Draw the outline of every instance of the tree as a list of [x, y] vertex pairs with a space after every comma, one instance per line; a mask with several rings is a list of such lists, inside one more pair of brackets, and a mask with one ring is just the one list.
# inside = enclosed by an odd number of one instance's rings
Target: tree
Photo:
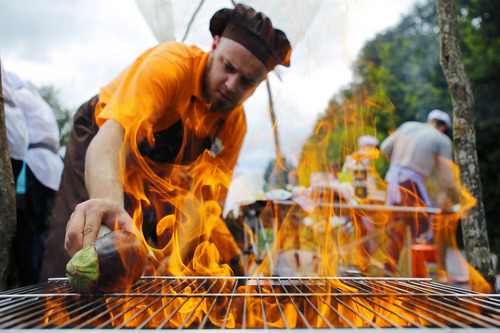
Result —
[[477, 200], [477, 205], [469, 209], [468, 216], [462, 218], [462, 228], [467, 260], [488, 282], [495, 290], [496, 278], [492, 266], [489, 244], [487, 235], [481, 186], [476, 149], [475, 114], [474, 109], [474, 99], [471, 86], [463, 64], [459, 40], [457, 11], [454, 0], [436, 0], [441, 39], [441, 54], [440, 61], [450, 89], [453, 104], [454, 142], [455, 159], [460, 169], [460, 180]]
[[0, 72], [0, 209], [0, 291], [4, 290], [6, 286], [7, 270], [10, 253], [11, 244], [16, 231], [16, 211], [14, 178], [10, 158], [7, 140], [4, 106], [4, 99], [2, 91], [1, 76]]
[[[484, 202], [484, 206], [490, 247], [492, 252], [500, 254], [500, 228], [496, 227], [500, 224], [500, 192], [496, 186], [500, 181], [500, 174], [497, 169], [500, 164], [500, 148], [497, 140], [500, 123], [499, 113], [500, 99], [500, 83], [498, 79], [500, 75], [500, 60], [498, 56], [500, 52], [500, 2], [484, 0], [456, 0], [459, 15], [460, 35], [461, 47], [464, 65], [471, 82], [475, 104], [477, 152], [479, 163]], [[497, 273], [500, 272], [500, 265], [497, 265]]]
[[67, 142], [71, 128], [72, 124], [72, 114], [70, 110], [61, 106], [59, 99], [59, 92], [54, 86], [48, 85], [50, 86], [43, 86], [40, 88], [38, 90], [43, 99], [51, 106], [54, 111], [56, 119], [60, 133], [60, 146], [65, 146]]

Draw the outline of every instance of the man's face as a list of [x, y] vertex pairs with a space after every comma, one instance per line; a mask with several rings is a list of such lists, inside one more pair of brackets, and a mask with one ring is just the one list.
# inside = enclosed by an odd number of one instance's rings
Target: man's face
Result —
[[215, 36], [214, 40], [205, 71], [203, 90], [205, 97], [211, 105], [211, 111], [219, 113], [229, 112], [252, 94], [260, 82], [265, 78], [267, 71], [265, 67], [253, 54], [240, 44], [229, 39]]

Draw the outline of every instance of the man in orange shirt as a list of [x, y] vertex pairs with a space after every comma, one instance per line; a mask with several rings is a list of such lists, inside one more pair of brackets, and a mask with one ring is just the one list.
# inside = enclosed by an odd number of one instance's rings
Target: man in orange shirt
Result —
[[[196, 47], [174, 42], [163, 43], [147, 51], [110, 83], [101, 89], [100, 93], [82, 106], [75, 115], [73, 129], [68, 142], [61, 187], [56, 197], [41, 279], [64, 275], [66, 262], [79, 250], [95, 240], [102, 222], [112, 229], [122, 229], [144, 234], [146, 241], [150, 236], [163, 248], [170, 240], [171, 234], [164, 231], [157, 221], [177, 211], [176, 203], [172, 199], [199, 185], [193, 182], [193, 178], [201, 178], [199, 166], [222, 179], [216, 187], [201, 181], [204, 197], [220, 202], [224, 200], [246, 129], [245, 119], [242, 104], [254, 91], [258, 85], [276, 65], [289, 66], [291, 47], [286, 35], [273, 27], [269, 18], [245, 5], [236, 5], [234, 9], [225, 8], [215, 13], [210, 22], [210, 30], [214, 39], [210, 50], [207, 54]], [[136, 216], [137, 206], [141, 207], [141, 219]]]

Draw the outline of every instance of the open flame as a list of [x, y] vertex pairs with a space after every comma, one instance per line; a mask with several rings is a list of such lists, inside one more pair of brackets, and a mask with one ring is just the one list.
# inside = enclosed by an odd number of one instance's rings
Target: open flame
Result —
[[[476, 202], [464, 188], [459, 186], [463, 202], [460, 211], [435, 214], [427, 210], [421, 201], [415, 199], [416, 207], [394, 209], [373, 205], [369, 197], [361, 197], [357, 191], [348, 191], [328, 182], [308, 188], [297, 196], [313, 204], [313, 209], [304, 209], [304, 201], [295, 201], [285, 205], [269, 200], [260, 217], [264, 226], [270, 229], [269, 247], [264, 260], [258, 263], [252, 254], [243, 259], [248, 264], [243, 268], [241, 258], [242, 251], [222, 217], [221, 201], [227, 192], [231, 178], [231, 170], [207, 150], [190, 164], [161, 166], [140, 155], [137, 145], [142, 130], [138, 128], [127, 134], [134, 158], [127, 162], [132, 166], [124, 176], [125, 190], [132, 203], [134, 220], [139, 229], [143, 230], [144, 209], [154, 204], [157, 240], [143, 239], [152, 257], [148, 275], [197, 276], [232, 276], [238, 269], [237, 274], [260, 276], [280, 275], [280, 267], [287, 266], [297, 275], [310, 276], [339, 276], [354, 271], [365, 276], [391, 276], [430, 277], [439, 282], [449, 282], [444, 256], [457, 251], [455, 238], [456, 228], [461, 215]], [[226, 298], [180, 297], [158, 301], [146, 308], [138, 308], [113, 322], [113, 326], [123, 325], [124, 317], [127, 327], [135, 327], [154, 314], [159, 312], [147, 326], [152, 327], [167, 325], [187, 327], [200, 324], [208, 312], [211, 324], [231, 328], [238, 327], [240, 313], [246, 312], [246, 327], [263, 327], [263, 320], [268, 327], [291, 328], [302, 325], [303, 321], [296, 311], [293, 298], [285, 296], [278, 302], [266, 302], [267, 298], [249, 296], [244, 304], [232, 303]], [[395, 312], [425, 323], [423, 319], [406, 311], [401, 301], [386, 298], [378, 300], [375, 305], [366, 298], [353, 297], [344, 299], [341, 303], [318, 297], [311, 300], [311, 304], [300, 304], [306, 308], [313, 305], [329, 320], [340, 327], [347, 326], [347, 320], [359, 327], [368, 326], [367, 321], [373, 320], [372, 306], [376, 306], [378, 311], [386, 315], [384, 321], [375, 323], [383, 327], [393, 323], [407, 325], [407, 321], [398, 317]], [[410, 224], [418, 224], [422, 217], [430, 220], [434, 236], [430, 241], [415, 244], [410, 238]], [[463, 278], [480, 291], [487, 291], [488, 284], [456, 253], [455, 262], [462, 266]], [[239, 286], [240, 292], [264, 294], [280, 292], [273, 285]], [[316, 152], [307, 157], [308, 168], [314, 167], [323, 174], [336, 172], [319, 160]], [[360, 292], [356, 288], [343, 284], [341, 280], [333, 280], [332, 285], [322, 286], [328, 291], [334, 289], [343, 293]], [[210, 292], [212, 285], [206, 283], [183, 289], [184, 294]], [[364, 180], [368, 192], [385, 191], [385, 183], [380, 179], [370, 183]], [[253, 228], [240, 218], [241, 230], [250, 231], [249, 237], [260, 237], [252, 232]], [[312, 315], [305, 319], [321, 328], [325, 324]], [[234, 280], [216, 289], [231, 292], [234, 287]], [[166, 285], [164, 293], [176, 293], [175, 287]], [[135, 299], [122, 305], [123, 309], [134, 307]], [[234, 309], [228, 317], [222, 316], [229, 305]], [[394, 242], [400, 256], [391, 253], [391, 246]], [[377, 158], [376, 152], [366, 152], [372, 158]], [[361, 316], [352, 316], [352, 308]], [[154, 141], [150, 132], [146, 137]], [[456, 166], [451, 166], [457, 176]], [[299, 175], [307, 173], [299, 169]]]
[[[127, 133], [130, 152], [123, 178], [124, 188], [130, 202], [129, 209], [138, 229], [144, 232], [149, 219], [154, 219], [156, 238], [143, 238], [148, 249], [150, 262], [144, 275], [230, 277], [234, 275], [263, 276], [287, 275], [332, 277], [344, 275], [430, 277], [439, 282], [453, 282], [444, 258], [452, 256], [464, 275], [459, 277], [476, 291], [491, 292], [487, 283], [458, 253], [455, 234], [459, 218], [476, 202], [463, 186], [458, 185], [463, 200], [460, 211], [440, 213], [429, 210], [417, 199], [415, 207], [391, 207], [380, 205], [380, 197], [360, 196], [360, 192], [327, 179], [300, 189], [293, 200], [285, 202], [267, 200], [258, 217], [263, 226], [258, 232], [242, 218], [236, 219], [241, 233], [246, 233], [251, 243], [257, 243], [262, 231], [267, 235], [266, 246], [258, 246], [257, 251], [265, 251], [264, 260], [258, 260], [254, 253], [243, 255], [243, 250], [222, 217], [222, 202], [228, 190], [232, 171], [216, 156], [206, 149], [191, 163], [159, 165], [141, 154], [138, 143], [145, 139], [152, 143], [156, 139], [145, 121]], [[339, 280], [328, 280], [328, 284], [314, 287], [324, 295], [309, 297], [307, 302], [282, 293], [283, 289], [263, 282], [256, 285], [236, 286], [235, 279], [209, 281], [178, 290], [175, 284], [163, 285], [163, 293], [178, 296], [167, 298], [154, 298], [138, 306], [140, 297], [129, 297], [112, 311], [125, 315], [108, 319], [114, 327], [189, 327], [209, 320], [213, 325], [240, 329], [243, 312], [246, 328], [272, 327], [281, 328], [303, 327], [305, 321], [316, 327], [328, 327], [325, 320], [339, 327], [367, 327], [374, 318], [373, 309], [385, 316], [376, 318], [376, 324], [380, 326], [413, 324], [397, 315], [401, 314], [424, 325], [429, 324], [430, 312], [423, 318], [409, 305], [389, 296], [383, 298], [347, 297], [339, 299], [328, 296], [330, 292], [346, 294], [364, 292]], [[323, 151], [305, 149], [304, 154], [304, 167], [298, 170], [299, 179], [310, 178], [313, 170], [320, 175], [336, 174], [337, 166], [328, 165]], [[411, 238], [410, 224], [417, 225], [422, 217], [430, 220], [434, 237], [424, 242], [415, 243]], [[237, 287], [236, 291], [247, 295], [244, 302], [226, 297], [202, 297], [213, 290], [232, 293]], [[385, 193], [385, 184], [379, 177], [374, 183], [363, 179], [367, 193]], [[65, 309], [49, 304], [51, 314]], [[397, 256], [390, 250], [394, 243], [398, 251]], [[200, 297], [189, 297], [182, 294], [196, 294]], [[325, 126], [321, 131], [334, 130]], [[457, 167], [451, 164], [456, 175]]]

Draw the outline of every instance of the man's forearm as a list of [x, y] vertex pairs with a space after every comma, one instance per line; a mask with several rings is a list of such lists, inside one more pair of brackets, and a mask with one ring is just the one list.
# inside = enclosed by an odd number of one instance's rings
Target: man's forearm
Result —
[[123, 192], [122, 177], [124, 165], [122, 155], [122, 148], [124, 140], [124, 130], [116, 121], [108, 120], [100, 129], [98, 133], [89, 146], [86, 154], [85, 171], [85, 181], [88, 192], [91, 199], [99, 198], [111, 200], [123, 206]]

